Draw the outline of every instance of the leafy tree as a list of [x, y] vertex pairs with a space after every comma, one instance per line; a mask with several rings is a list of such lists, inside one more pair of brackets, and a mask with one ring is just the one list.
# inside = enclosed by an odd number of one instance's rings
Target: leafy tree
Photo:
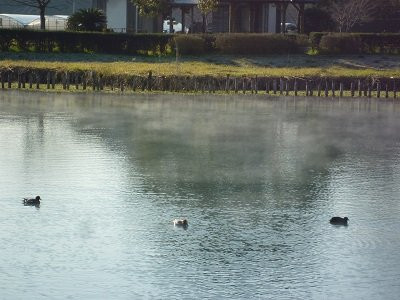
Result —
[[216, 9], [218, 5], [219, 0], [199, 0], [198, 3], [198, 7], [202, 14], [203, 18], [203, 32], [207, 31], [206, 30], [206, 25], [207, 15]]
[[107, 22], [106, 17], [102, 11], [97, 9], [82, 9], [70, 16], [68, 20], [67, 27], [68, 30], [77, 31], [103, 31], [106, 27]]
[[304, 33], [317, 32], [332, 31], [335, 27], [335, 23], [331, 16], [331, 13], [324, 9], [316, 7], [311, 7], [304, 10]]
[[21, 4], [29, 7], [33, 7], [38, 9], [39, 10], [40, 20], [40, 26], [41, 30], [45, 30], [45, 12], [47, 7], [51, 0], [9, 0], [17, 4]]
[[160, 14], [164, 15], [168, 12], [169, 6], [169, 0], [131, 0], [132, 3], [137, 6], [141, 15], [154, 16]]
[[173, 32], [173, 23], [170, 7], [170, 0], [130, 0], [133, 4], [137, 6], [140, 15], [147, 16], [156, 16], [161, 14], [165, 19], [169, 14], [170, 24], [170, 32]]
[[219, 0], [199, 0], [198, 3], [198, 7], [200, 11], [204, 14], [207, 14], [213, 11], [217, 8]]
[[[152, 16], [160, 14], [166, 17], [170, 12], [171, 5], [171, 0], [131, 0], [132, 3], [137, 6], [141, 15], [148, 15]], [[203, 16], [203, 27], [205, 31], [205, 26], [206, 16], [211, 12], [216, 9], [218, 4], [218, 0], [198, 0], [198, 9], [202, 12]], [[172, 28], [172, 22], [170, 22], [171, 30]]]

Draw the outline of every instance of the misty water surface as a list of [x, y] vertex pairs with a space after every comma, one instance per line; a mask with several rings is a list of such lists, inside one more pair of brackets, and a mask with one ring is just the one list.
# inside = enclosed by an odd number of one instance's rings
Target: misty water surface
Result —
[[[253, 97], [168, 96], [68, 95], [2, 91], [0, 98], [0, 299], [345, 299], [397, 299], [400, 292], [400, 105], [395, 101], [283, 98], [272, 100]], [[331, 226], [328, 219], [335, 215], [350, 217], [349, 227]], [[21, 205], [22, 197], [38, 195], [44, 199], [39, 207]], [[189, 218], [188, 230], [173, 227], [172, 220], [181, 216]]]

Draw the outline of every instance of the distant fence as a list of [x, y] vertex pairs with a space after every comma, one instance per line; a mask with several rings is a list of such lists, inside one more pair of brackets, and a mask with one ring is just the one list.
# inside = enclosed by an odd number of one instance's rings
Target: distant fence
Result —
[[286, 96], [333, 97], [398, 98], [398, 92], [399, 80], [388, 78], [365, 78], [361, 79], [349, 78], [336, 79], [330, 78], [313, 78], [308, 79], [300, 78], [246, 77], [233, 77], [228, 75], [224, 77], [200, 76], [193, 77], [185, 76], [154, 76], [150, 70], [146, 76], [129, 75], [125, 76], [103, 75], [93, 71], [59, 72], [38, 69], [28, 70], [24, 68], [11, 70], [7, 69], [0, 70], [0, 90], [13, 89], [32, 89], [109, 91], [119, 92], [130, 91], [151, 91], [189, 93], [232, 93], [275, 95]]

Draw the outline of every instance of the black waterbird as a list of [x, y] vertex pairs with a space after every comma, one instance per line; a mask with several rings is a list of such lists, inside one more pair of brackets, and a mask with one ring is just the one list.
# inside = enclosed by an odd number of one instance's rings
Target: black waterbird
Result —
[[38, 205], [40, 204], [40, 200], [41, 200], [40, 196], [36, 196], [35, 198], [25, 198], [23, 199], [24, 203], [24, 205]]
[[343, 217], [345, 218], [339, 217], [333, 217], [330, 219], [330, 223], [336, 225], [348, 225], [348, 219], [349, 221], [348, 217]]

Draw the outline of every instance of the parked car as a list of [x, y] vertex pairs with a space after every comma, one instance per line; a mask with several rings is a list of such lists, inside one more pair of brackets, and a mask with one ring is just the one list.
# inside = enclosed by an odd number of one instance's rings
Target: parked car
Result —
[[285, 23], [285, 32], [290, 34], [294, 34], [298, 32], [298, 29], [296, 24], [292, 23]]
[[[181, 32], [182, 30], [182, 24], [174, 20], [173, 21], [173, 33]], [[164, 20], [163, 25], [163, 32], [166, 33], [170, 33], [170, 20]], [[185, 33], [188, 33], [189, 30], [188, 27], [185, 26]]]

